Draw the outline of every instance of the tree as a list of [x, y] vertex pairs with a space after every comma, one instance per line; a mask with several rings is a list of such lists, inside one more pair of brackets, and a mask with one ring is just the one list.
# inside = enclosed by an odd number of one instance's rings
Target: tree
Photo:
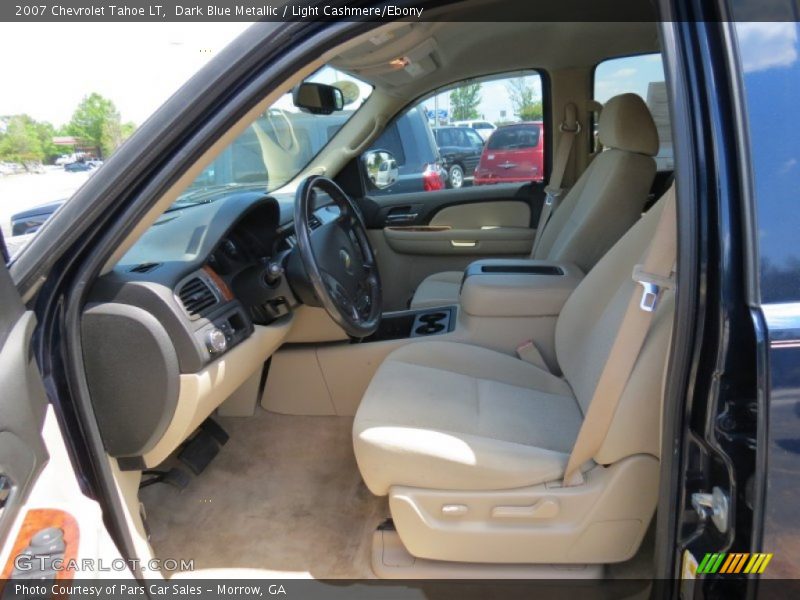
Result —
[[53, 138], [58, 135], [54, 126], [48, 122], [35, 122], [35, 128], [36, 134], [40, 142], [42, 150], [42, 162], [51, 163], [62, 154], [63, 148], [53, 143]]
[[101, 154], [101, 158], [110, 155], [124, 140], [119, 114], [113, 102], [97, 93], [93, 93], [84, 97], [74, 112], [68, 128], [70, 135], [77, 137], [85, 144], [97, 147]]
[[37, 124], [30, 116], [22, 114], [9, 117], [6, 123], [6, 130], [0, 137], [0, 158], [13, 162], [23, 163], [41, 161], [44, 156], [42, 145], [37, 128]]
[[481, 87], [481, 83], [471, 83], [459, 87], [450, 92], [451, 116], [452, 120], [458, 121], [478, 118], [479, 114], [477, 108], [481, 100], [480, 91]]
[[533, 84], [529, 82], [527, 78], [523, 77], [520, 77], [509, 80], [506, 87], [514, 109], [514, 114], [523, 121], [528, 121], [539, 120], [543, 118], [543, 107], [541, 99], [536, 98], [537, 94]]

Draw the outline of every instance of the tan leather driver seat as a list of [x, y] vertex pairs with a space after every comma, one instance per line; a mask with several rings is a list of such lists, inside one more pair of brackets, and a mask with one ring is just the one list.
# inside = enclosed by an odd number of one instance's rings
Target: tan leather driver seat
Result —
[[[599, 120], [598, 136], [605, 149], [592, 162], [553, 213], [532, 258], [574, 263], [587, 273], [640, 216], [655, 176], [656, 166], [653, 157], [657, 154], [659, 145], [657, 130], [648, 107], [637, 94], [622, 94], [610, 99], [604, 107]], [[431, 275], [421, 282], [411, 302], [412, 308], [458, 304], [459, 290], [463, 273], [458, 271], [446, 271]]]
[[413, 556], [438, 560], [516, 563], [607, 563], [625, 560], [635, 553], [655, 510], [658, 487], [661, 387], [673, 317], [673, 296], [669, 291], [663, 295], [607, 433], [593, 459], [583, 466], [585, 484], [562, 488], [564, 469], [635, 285], [631, 273], [647, 249], [664, 206], [663, 198], [604, 256], [567, 300], [556, 326], [556, 350], [562, 378], [509, 355], [467, 344], [427, 341], [409, 344], [389, 355], [371, 381], [355, 417], [353, 432], [355, 455], [364, 480], [372, 493], [389, 496], [392, 516], [400, 538]]

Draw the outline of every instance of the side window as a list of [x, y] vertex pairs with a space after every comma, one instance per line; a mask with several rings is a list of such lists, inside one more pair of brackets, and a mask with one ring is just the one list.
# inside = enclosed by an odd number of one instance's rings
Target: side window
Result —
[[[544, 180], [545, 170], [543, 146], [538, 140], [547, 139], [546, 132], [542, 135], [544, 125], [542, 77], [537, 71], [529, 70], [464, 81], [434, 91], [392, 121], [367, 152], [381, 150], [390, 152], [397, 162], [398, 173], [388, 186], [378, 189], [374, 178], [364, 177], [369, 195], [398, 194], [416, 192], [434, 192], [447, 188], [503, 183], [521, 183]], [[527, 141], [499, 152], [486, 153], [488, 139], [506, 128], [515, 128], [514, 136]]]
[[[673, 153], [668, 104], [662, 58], [659, 53], [607, 60], [597, 65], [594, 78], [594, 99], [602, 104], [614, 96], [624, 93], [636, 93], [647, 103], [656, 125], [659, 137], [659, 150], [656, 160], [658, 171], [671, 171], [674, 167]], [[595, 118], [592, 152], [598, 150], [597, 125]]]
[[467, 144], [471, 146], [483, 146], [483, 140], [477, 132], [473, 129], [466, 129], [465, 134], [467, 138]]

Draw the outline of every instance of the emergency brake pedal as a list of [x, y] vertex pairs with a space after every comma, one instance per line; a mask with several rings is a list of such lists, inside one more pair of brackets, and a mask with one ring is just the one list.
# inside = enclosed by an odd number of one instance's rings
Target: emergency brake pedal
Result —
[[178, 455], [178, 459], [183, 462], [196, 476], [203, 472], [219, 452], [221, 446], [217, 439], [213, 434], [208, 432], [205, 428], [201, 428], [198, 432], [183, 448]]
[[187, 487], [191, 479], [189, 475], [180, 468], [175, 467], [166, 471], [154, 470], [145, 470], [142, 474], [150, 477], [141, 482], [139, 488], [147, 487], [156, 483], [165, 483], [173, 486], [179, 489], [183, 489]]

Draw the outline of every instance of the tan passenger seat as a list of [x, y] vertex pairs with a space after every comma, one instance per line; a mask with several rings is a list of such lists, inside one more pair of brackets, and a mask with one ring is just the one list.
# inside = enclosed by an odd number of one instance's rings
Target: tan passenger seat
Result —
[[[616, 96], [606, 103], [600, 116], [598, 136], [605, 150], [595, 158], [553, 213], [532, 258], [574, 263], [585, 272], [589, 271], [595, 264], [640, 216], [655, 176], [656, 164], [653, 158], [658, 152], [658, 134], [650, 112], [643, 100], [637, 95], [628, 93]], [[411, 302], [411, 308], [457, 304], [463, 272], [448, 271], [434, 274], [424, 279], [417, 289]]]
[[[505, 563], [609, 563], [629, 559], [639, 546], [656, 507], [658, 488], [661, 388], [674, 311], [674, 293], [665, 290], [656, 305], [641, 350], [631, 349], [635, 360], [606, 431], [591, 459], [581, 466], [586, 481], [577, 486], [561, 487], [566, 465], [590, 405], [598, 401], [594, 394], [627, 309], [636, 316], [642, 289], [633, 279], [634, 268], [647, 252], [665, 205], [663, 197], [590, 271], [564, 305], [556, 325], [556, 352], [562, 378], [509, 355], [467, 344], [427, 341], [409, 344], [391, 353], [377, 370], [358, 408], [353, 427], [355, 457], [364, 480], [373, 494], [389, 495], [392, 517], [402, 542], [413, 556], [439, 560]], [[673, 265], [674, 245], [670, 253], [656, 253]], [[660, 238], [675, 239], [674, 232]]]

